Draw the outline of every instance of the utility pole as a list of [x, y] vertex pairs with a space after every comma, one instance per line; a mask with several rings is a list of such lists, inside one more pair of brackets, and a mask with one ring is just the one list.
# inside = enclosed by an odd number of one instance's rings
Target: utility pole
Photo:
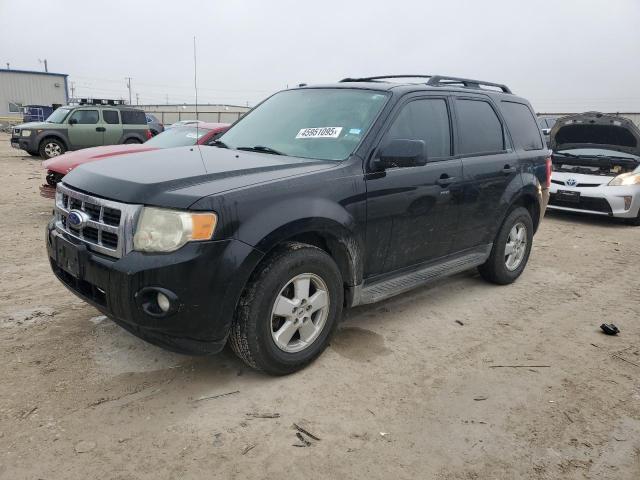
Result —
[[139, 105], [139, 93], [136, 93], [136, 105]]
[[7, 70], [10, 70], [10, 63], [8, 62], [6, 63], [7, 67]]
[[127, 82], [127, 87], [129, 91], [129, 105], [133, 104], [132, 103], [132, 99], [131, 94], [132, 96], [131, 89], [131, 77], [125, 77], [125, 79]]
[[75, 98], [75, 82], [72, 81], [70, 82], [71, 98]]
[[44, 65], [45, 72], [48, 72], [48, 68], [47, 59], [41, 60], [42, 59], [38, 59], [39, 63], [43, 63]]

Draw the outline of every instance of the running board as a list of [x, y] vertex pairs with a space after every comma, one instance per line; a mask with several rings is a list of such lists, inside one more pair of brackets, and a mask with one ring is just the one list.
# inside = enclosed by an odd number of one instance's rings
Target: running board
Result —
[[492, 243], [466, 251], [460, 254], [453, 255], [408, 271], [405, 269], [390, 278], [363, 284], [354, 287], [352, 306], [375, 303], [405, 292], [439, 279], [468, 270], [483, 264], [488, 258], [492, 248]]

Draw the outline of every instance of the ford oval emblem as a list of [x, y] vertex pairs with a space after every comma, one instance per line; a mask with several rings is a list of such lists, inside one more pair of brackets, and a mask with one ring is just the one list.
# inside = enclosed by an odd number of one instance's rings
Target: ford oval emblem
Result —
[[68, 215], [67, 222], [69, 226], [75, 229], [79, 229], [85, 226], [89, 218], [87, 214], [79, 210], [71, 210]]
[[577, 184], [577, 180], [573, 178], [570, 178], [566, 180], [566, 185], [568, 186], [575, 187]]

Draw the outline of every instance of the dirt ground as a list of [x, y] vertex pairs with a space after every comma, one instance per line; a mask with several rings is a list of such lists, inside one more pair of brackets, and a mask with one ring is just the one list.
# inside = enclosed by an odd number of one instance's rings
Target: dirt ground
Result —
[[[0, 194], [0, 479], [27, 479], [326, 478], [335, 479], [640, 479], [640, 229], [601, 218], [548, 214], [535, 240], [530, 264], [519, 281], [508, 287], [489, 286], [472, 271], [378, 304], [351, 310], [327, 351], [306, 370], [284, 378], [271, 378], [248, 369], [227, 350], [215, 357], [199, 358], [171, 354], [136, 339], [68, 292], [50, 273], [44, 245], [44, 231], [53, 203], [37, 194], [44, 175], [39, 161], [10, 148], [7, 135], [0, 134], [0, 167], [4, 181]], [[615, 322], [623, 332], [617, 337], [604, 336], [597, 327], [604, 322]], [[318, 437], [305, 447], [297, 437], [294, 423]]]

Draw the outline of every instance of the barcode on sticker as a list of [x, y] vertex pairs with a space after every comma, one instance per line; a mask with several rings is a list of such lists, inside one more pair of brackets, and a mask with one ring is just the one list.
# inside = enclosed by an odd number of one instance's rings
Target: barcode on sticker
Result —
[[342, 127], [318, 127], [316, 128], [304, 128], [300, 130], [296, 136], [296, 139], [313, 138], [338, 138], [342, 130]]

